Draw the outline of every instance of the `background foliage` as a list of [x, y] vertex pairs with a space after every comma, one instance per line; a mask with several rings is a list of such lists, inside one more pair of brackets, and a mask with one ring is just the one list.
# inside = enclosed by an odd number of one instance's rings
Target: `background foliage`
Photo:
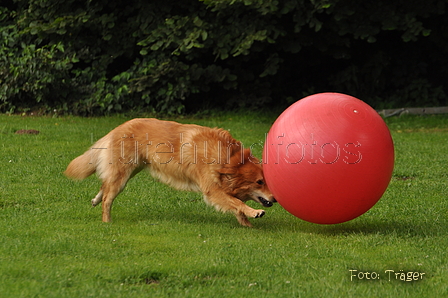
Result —
[[403, 106], [430, 106], [447, 104], [448, 39], [448, 18], [446, 14], [446, 0], [399, 0], [395, 1], [315, 0], [118, 0], [114, 1], [98, 0], [5, 0], [0, 5], [0, 112], [39, 108], [45, 110], [59, 109], [67, 113], [86, 115], [132, 110], [171, 113], [180, 113], [212, 108], [240, 108], [283, 107], [308, 94], [326, 91], [344, 92], [358, 97], [377, 108]]

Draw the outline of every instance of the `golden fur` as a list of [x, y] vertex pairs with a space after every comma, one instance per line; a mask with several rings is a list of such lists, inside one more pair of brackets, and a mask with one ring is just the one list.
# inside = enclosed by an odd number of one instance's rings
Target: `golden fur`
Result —
[[91, 148], [82, 155], [74, 159], [67, 167], [65, 175], [74, 179], [83, 179], [96, 172], [102, 181], [101, 189], [92, 201], [93, 207], [102, 202], [102, 220], [108, 223], [111, 219], [110, 211], [114, 199], [124, 188], [128, 180], [146, 167], [155, 178], [177, 189], [202, 192], [206, 202], [221, 211], [234, 213], [241, 225], [252, 226], [246, 217], [257, 218], [264, 215], [265, 210], [256, 210], [243, 203], [248, 200], [254, 200], [266, 207], [270, 207], [275, 200], [264, 181], [261, 162], [256, 158], [252, 156], [249, 149], [244, 149], [242, 143], [232, 138], [228, 131], [220, 129], [153, 119], [133, 119], [117, 127], [95, 143]]

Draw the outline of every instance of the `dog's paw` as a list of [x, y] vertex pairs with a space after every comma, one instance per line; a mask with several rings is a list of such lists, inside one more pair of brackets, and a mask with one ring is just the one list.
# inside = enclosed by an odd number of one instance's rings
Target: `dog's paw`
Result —
[[264, 210], [256, 210], [252, 209], [250, 212], [246, 213], [246, 216], [253, 218], [262, 218], [260, 217], [264, 216], [265, 212]]
[[91, 200], [92, 207], [94, 207], [98, 205], [101, 201], [97, 202], [97, 201], [95, 198]]
[[260, 218], [264, 216], [265, 215], [265, 211], [263, 210], [254, 210], [257, 212], [255, 216], [253, 217], [256, 218]]

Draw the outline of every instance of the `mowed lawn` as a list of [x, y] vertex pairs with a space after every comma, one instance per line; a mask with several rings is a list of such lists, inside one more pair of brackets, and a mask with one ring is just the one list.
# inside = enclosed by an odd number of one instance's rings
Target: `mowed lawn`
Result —
[[[280, 297], [448, 297], [448, 116], [406, 116], [386, 119], [394, 139], [396, 159], [394, 174], [388, 189], [380, 201], [368, 212], [352, 221], [335, 225], [319, 225], [306, 222], [291, 215], [278, 204], [268, 210], [264, 218], [251, 220], [253, 229], [240, 227], [233, 215], [220, 213], [205, 205], [200, 194], [177, 191], [159, 183], [143, 172], [131, 180], [124, 191], [115, 201], [112, 212], [114, 222], [107, 224], [101, 223], [101, 207], [92, 208], [90, 202], [100, 187], [100, 181], [94, 176], [80, 182], [70, 181], [62, 173], [71, 160], [85, 151], [93, 142], [129, 118], [121, 117], [93, 118], [63, 117], [58, 118], [0, 115], [0, 297]], [[234, 137], [253, 147], [260, 158], [265, 136], [277, 115], [229, 113], [211, 118], [182, 118], [177, 121], [229, 129]], [[41, 132], [37, 135], [20, 135], [13, 133], [21, 129], [34, 129]]]

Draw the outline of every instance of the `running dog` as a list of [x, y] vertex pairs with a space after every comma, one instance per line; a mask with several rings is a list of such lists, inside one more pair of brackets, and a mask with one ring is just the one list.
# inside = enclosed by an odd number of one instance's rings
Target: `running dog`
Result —
[[145, 168], [157, 179], [177, 189], [202, 192], [205, 202], [213, 206], [220, 211], [233, 213], [241, 225], [251, 227], [248, 218], [259, 218], [266, 214], [264, 210], [255, 210], [244, 203], [251, 199], [266, 207], [271, 207], [276, 201], [265, 182], [261, 162], [251, 154], [250, 149], [244, 149], [242, 143], [234, 139], [227, 130], [153, 119], [133, 119], [117, 127], [95, 143], [91, 148], [71, 162], [64, 173], [69, 178], [81, 180], [96, 172], [102, 182], [101, 189], [92, 201], [93, 207], [102, 202], [102, 222], [111, 222], [111, 208], [114, 200], [124, 188], [129, 179]]

